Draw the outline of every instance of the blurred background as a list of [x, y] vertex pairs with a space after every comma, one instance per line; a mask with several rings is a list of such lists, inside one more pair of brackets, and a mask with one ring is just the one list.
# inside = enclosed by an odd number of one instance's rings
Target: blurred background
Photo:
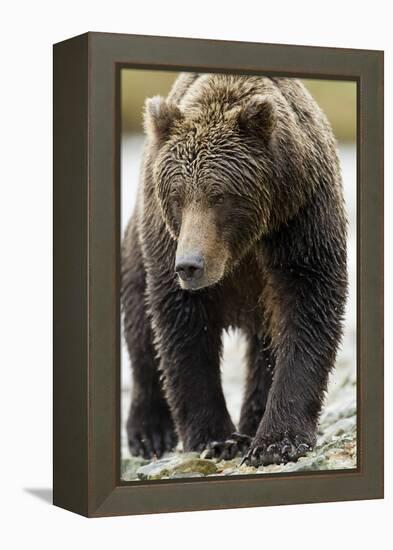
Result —
[[[335, 371], [331, 376], [326, 403], [321, 419], [320, 437], [324, 438], [328, 432], [332, 438], [338, 437], [343, 430], [351, 433], [355, 446], [356, 426], [356, 82], [313, 80], [306, 79], [304, 83], [326, 114], [331, 124], [338, 143], [343, 179], [344, 193], [349, 222], [348, 265], [350, 288], [346, 312], [345, 332]], [[135, 201], [144, 139], [142, 120], [143, 106], [146, 98], [156, 95], [166, 96], [178, 74], [173, 72], [123, 69], [121, 79], [121, 211], [122, 220], [121, 227], [122, 234], [132, 211]], [[243, 357], [244, 353], [244, 345], [240, 333], [231, 333], [224, 336], [224, 354], [222, 368], [223, 384], [229, 410], [235, 423], [238, 421], [242, 396], [245, 373]], [[131, 373], [128, 355], [122, 338], [121, 378], [122, 382], [122, 459], [129, 456], [126, 435], [124, 428], [130, 403]], [[352, 467], [347, 462], [340, 467]]]
[[[122, 102], [121, 106], [122, 118], [122, 130], [124, 135], [131, 134], [137, 134], [142, 132], [142, 111], [145, 98], [156, 95], [166, 96], [178, 74], [173, 72], [159, 71], [148, 71], [123, 69], [121, 80], [121, 92]], [[302, 81], [323, 109], [332, 124], [337, 140], [344, 143], [354, 143], [356, 139], [356, 83], [342, 81], [308, 80]]]

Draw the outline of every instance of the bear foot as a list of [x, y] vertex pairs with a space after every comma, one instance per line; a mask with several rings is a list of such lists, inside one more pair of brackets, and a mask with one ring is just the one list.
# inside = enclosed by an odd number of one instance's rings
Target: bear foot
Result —
[[284, 464], [288, 462], [296, 462], [299, 458], [304, 456], [313, 449], [313, 445], [310, 439], [299, 435], [292, 437], [284, 433], [282, 437], [273, 439], [266, 436], [255, 438], [248, 451], [244, 457], [241, 464], [245, 464], [256, 467], [265, 466], [272, 464]]
[[224, 441], [214, 441], [209, 443], [202, 454], [203, 458], [223, 460], [230, 460], [236, 457], [236, 456], [244, 454], [251, 444], [252, 438], [245, 434], [235, 432], [231, 434], [231, 438]]
[[171, 451], [176, 447], [178, 439], [170, 413], [166, 408], [149, 411], [144, 407], [140, 407], [136, 406], [131, 408], [130, 416], [127, 423], [127, 427], [128, 441], [130, 453], [134, 456], [141, 456], [146, 459], [150, 459], [154, 457], [160, 458], [165, 453]]

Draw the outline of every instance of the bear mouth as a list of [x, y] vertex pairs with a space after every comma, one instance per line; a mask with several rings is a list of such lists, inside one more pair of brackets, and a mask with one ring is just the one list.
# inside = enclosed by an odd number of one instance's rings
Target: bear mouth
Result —
[[200, 290], [207, 287], [215, 283], [213, 282], [205, 282], [200, 280], [196, 281], [185, 281], [181, 279], [178, 277], [179, 284], [180, 286], [183, 290], [194, 291]]
[[215, 276], [209, 276], [207, 273], [199, 278], [183, 278], [178, 275], [177, 278], [179, 286], [183, 290], [192, 291], [196, 291], [216, 285], [223, 277], [223, 273], [216, 273]]

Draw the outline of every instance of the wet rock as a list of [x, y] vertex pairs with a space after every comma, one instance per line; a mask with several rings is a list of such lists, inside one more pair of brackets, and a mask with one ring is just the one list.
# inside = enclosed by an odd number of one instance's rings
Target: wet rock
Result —
[[201, 477], [217, 473], [217, 467], [214, 461], [200, 458], [197, 453], [173, 453], [159, 460], [154, 461], [139, 468], [136, 472], [137, 478], [141, 480], [150, 480], [174, 478], [189, 477]]
[[137, 477], [137, 470], [142, 466], [148, 464], [148, 461], [140, 457], [131, 457], [122, 460], [121, 467], [121, 479], [125, 481], [134, 481]]
[[217, 462], [216, 461], [217, 473], [220, 475], [231, 475], [239, 466], [241, 459], [241, 458], [234, 459], [230, 460], [221, 460]]
[[356, 432], [356, 416], [352, 416], [354, 417], [340, 419], [336, 422], [325, 429], [323, 433], [318, 439], [317, 448], [323, 447], [333, 441], [336, 441], [338, 437], [347, 435], [352, 437], [355, 430]]
[[244, 465], [239, 465], [237, 469], [233, 471], [231, 475], [246, 475], [255, 474], [257, 473], [257, 469], [254, 467], [243, 464]]
[[182, 472], [174, 472], [174, 473], [170, 475], [170, 479], [177, 479], [186, 477], [189, 478], [198, 478], [205, 477], [205, 475], [199, 472], [190, 472], [186, 474]]

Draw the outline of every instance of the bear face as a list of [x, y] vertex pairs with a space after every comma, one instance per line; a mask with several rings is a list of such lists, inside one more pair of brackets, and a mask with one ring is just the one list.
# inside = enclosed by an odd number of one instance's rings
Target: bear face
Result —
[[267, 229], [274, 199], [271, 143], [276, 123], [275, 107], [271, 100], [260, 94], [254, 94], [242, 104], [210, 103], [207, 109], [199, 109], [186, 112], [158, 97], [147, 101], [145, 115], [146, 131], [157, 149], [153, 170], [155, 187], [162, 214], [169, 232], [177, 242], [175, 269], [182, 289], [196, 290], [216, 283], [242, 259]]

